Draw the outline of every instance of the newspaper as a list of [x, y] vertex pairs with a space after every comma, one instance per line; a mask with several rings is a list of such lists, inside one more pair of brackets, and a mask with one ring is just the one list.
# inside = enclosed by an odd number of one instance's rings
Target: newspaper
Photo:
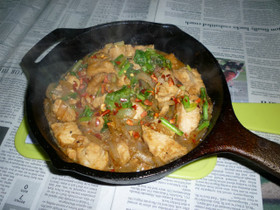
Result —
[[[204, 44], [213, 54], [217, 58], [226, 77], [233, 102], [280, 103], [280, 25], [279, 21], [280, 13], [280, 2], [276, 0], [209, 0], [205, 1], [199, 0], [93, 0], [76, 1], [72, 0], [62, 0], [58, 1], [44, 0], [21, 1], [7, 0], [0, 2], [0, 138], [0, 209], [7, 209], [263, 209], [264, 205], [263, 200], [275, 201], [279, 203], [279, 186], [273, 186], [273, 191], [264, 189], [262, 194], [262, 188], [259, 174], [234, 161], [219, 157], [215, 168], [208, 176], [198, 180], [186, 180], [167, 177], [151, 183], [132, 186], [106, 186], [83, 181], [55, 170], [50, 162], [26, 158], [20, 155], [15, 148], [14, 143], [15, 136], [24, 115], [24, 97], [27, 85], [27, 80], [19, 65], [22, 58], [27, 51], [48, 33], [57, 28], [82, 28], [113, 21], [122, 20], [142, 20], [174, 24]], [[267, 138], [280, 143], [280, 136], [263, 133], [256, 133]]]

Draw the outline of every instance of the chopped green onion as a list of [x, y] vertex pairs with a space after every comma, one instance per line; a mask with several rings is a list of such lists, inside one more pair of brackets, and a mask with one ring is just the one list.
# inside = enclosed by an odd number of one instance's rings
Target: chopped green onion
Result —
[[134, 61], [135, 63], [140, 65], [142, 70], [143, 71], [147, 73], [152, 73], [154, 70], [156, 66], [162, 67], [166, 67], [170, 69], [171, 69], [171, 62], [162, 55], [157, 53], [154, 49], [152, 49], [148, 48], [145, 52], [141, 50], [136, 50], [135, 52]]
[[203, 101], [203, 111], [202, 109], [203, 113], [203, 118], [204, 120], [208, 120], [208, 103], [206, 93], [206, 91], [204, 87], [201, 87], [201, 97]]
[[186, 95], [185, 95], [182, 101], [182, 103], [185, 109], [189, 108], [190, 106], [190, 101], [188, 96]]
[[162, 117], [161, 116], [160, 121], [161, 123], [174, 132], [178, 135], [181, 136], [185, 133], [182, 131], [174, 125], [169, 122], [169, 121]]
[[198, 130], [201, 131], [203, 129], [208, 127], [209, 125], [210, 124], [208, 120], [203, 121], [198, 127]]
[[92, 119], [90, 118], [92, 117], [87, 116], [79, 118], [79, 120], [80, 122], [89, 121]]
[[118, 76], [122, 76], [125, 72], [126, 74], [126, 72], [131, 66], [131, 64], [127, 61], [123, 66], [118, 73]]
[[186, 66], [187, 70], [192, 71], [191, 67], [188, 65]]
[[190, 100], [188, 96], [186, 94], [182, 100], [182, 103], [184, 107], [184, 109], [188, 112], [193, 111], [197, 106], [197, 104], [195, 103], [190, 103]]
[[201, 98], [206, 100], [206, 89], [203, 87], [201, 87]]
[[80, 117], [82, 118], [83, 117], [91, 117], [92, 116], [94, 112], [91, 110], [89, 106], [86, 106], [83, 112]]
[[147, 98], [141, 93], [138, 94], [136, 94], [137, 98], [143, 101]]
[[195, 103], [191, 103], [189, 107], [184, 109], [188, 112], [189, 112], [194, 110], [197, 106], [197, 104]]
[[208, 105], [207, 100], [203, 105], [203, 118], [204, 120], [208, 120]]

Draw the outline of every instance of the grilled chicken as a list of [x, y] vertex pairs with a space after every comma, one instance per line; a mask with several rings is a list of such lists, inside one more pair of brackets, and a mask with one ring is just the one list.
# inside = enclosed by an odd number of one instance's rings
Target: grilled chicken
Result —
[[96, 94], [101, 87], [101, 85], [103, 82], [107, 74], [101, 73], [97, 74], [96, 73], [88, 83], [88, 85], [86, 91], [88, 93], [93, 95], [97, 95]]
[[133, 47], [131, 46], [133, 45], [114, 45], [109, 49], [108, 53], [113, 60], [117, 58], [118, 56], [122, 54], [127, 57], [132, 57], [134, 55], [135, 51]]
[[144, 140], [147, 144], [151, 153], [155, 156], [158, 157], [165, 163], [169, 162], [187, 153], [187, 149], [179, 144], [174, 139], [169, 136], [156, 131], [146, 126], [142, 126], [143, 134], [143, 138]]
[[172, 97], [176, 97], [180, 91], [180, 89], [175, 85], [169, 85], [168, 82], [163, 82], [165, 83], [158, 83], [155, 88], [156, 92], [155, 93], [155, 97], [159, 103], [159, 104], [165, 102], [170, 101]]
[[123, 141], [121, 141], [117, 143], [116, 147], [117, 149], [118, 154], [119, 152], [119, 156], [120, 160], [119, 160], [120, 165], [125, 165], [131, 158], [128, 145]]
[[174, 70], [173, 73], [176, 79], [180, 81], [185, 87], [187, 92], [190, 94], [200, 94], [200, 88], [205, 86], [204, 85], [200, 75], [197, 71], [189, 71], [186, 66], [177, 70]]
[[55, 138], [57, 139], [59, 143], [62, 147], [72, 145], [76, 140], [75, 136], [82, 135], [82, 133], [78, 127], [76, 123], [72, 122], [66, 122], [64, 123], [53, 123], [51, 126], [52, 129], [54, 133]]
[[70, 106], [60, 99], [56, 99], [52, 107], [52, 110], [56, 116], [58, 120], [61, 120], [63, 122], [68, 122], [75, 121], [76, 119], [76, 114], [75, 110], [70, 107]]
[[103, 61], [96, 63], [94, 63], [88, 66], [87, 71], [87, 75], [91, 77], [92, 77], [100, 73], [114, 73], [115, 75], [116, 71], [114, 68], [114, 65], [108, 60], [103, 60]]
[[184, 133], [188, 135], [194, 130], [197, 128], [200, 120], [200, 111], [198, 107], [197, 107], [193, 110], [189, 112], [187, 112], [181, 103], [178, 103], [176, 109], [177, 107], [177, 121], [179, 129], [183, 131]]
[[108, 152], [104, 150], [101, 146], [95, 143], [91, 142], [88, 145], [77, 148], [77, 159], [82, 165], [95, 169], [99, 170], [103, 170], [108, 164], [109, 158]]

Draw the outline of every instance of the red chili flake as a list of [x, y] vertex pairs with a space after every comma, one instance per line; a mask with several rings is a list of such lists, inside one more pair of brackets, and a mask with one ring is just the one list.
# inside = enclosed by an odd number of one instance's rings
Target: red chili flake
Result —
[[169, 122], [173, 124], [175, 123], [175, 118], [172, 118]]
[[142, 89], [140, 92], [143, 94], [145, 94], [146, 89]]
[[173, 86], [174, 84], [174, 82], [172, 78], [170, 77], [169, 76], [168, 81], [169, 86]]
[[126, 124], [131, 125], [129, 126], [133, 126], [133, 121], [129, 119], [127, 119]]
[[191, 142], [196, 143], [196, 140], [194, 139], [191, 140], [193, 141]]
[[137, 105], [133, 105], [132, 108], [135, 110], [137, 110]]
[[188, 137], [188, 134], [186, 133], [184, 133], [185, 137]]
[[89, 95], [90, 98], [94, 100], [95, 99], [95, 95], [91, 95], [93, 94]]
[[77, 107], [78, 108], [82, 108], [82, 104], [80, 100], [79, 103], [78, 101], [76, 105]]
[[95, 134], [93, 135], [99, 139], [102, 139], [101, 135], [97, 133], [98, 134]]
[[143, 117], [147, 116], [147, 111], [143, 111], [140, 116], [142, 117], [140, 118], [145, 118]]
[[80, 89], [84, 89], [85, 88], [85, 84], [81, 84], [79, 88]]
[[121, 106], [117, 103], [115, 101], [114, 105], [118, 108], [121, 108]]
[[156, 74], [152, 74], [151, 77], [153, 81], [157, 83], [158, 82], [158, 78], [154, 75]]
[[170, 75], [171, 74], [167, 74], [166, 77], [169, 77]]
[[104, 112], [102, 112], [100, 116], [105, 116], [105, 115], [110, 113], [110, 110], [109, 109], [105, 110]]
[[104, 83], [108, 83], [109, 82], [108, 75], [106, 75], [104, 79]]
[[137, 98], [136, 97], [135, 102], [142, 102], [142, 100]]
[[79, 77], [81, 77], [85, 76], [85, 71], [80, 71], [77, 73]]
[[89, 94], [87, 92], [83, 92], [82, 94], [81, 92], [81, 97], [85, 97]]
[[164, 74], [160, 77], [165, 80], [165, 76], [166, 77]]
[[115, 110], [113, 110], [113, 115], [116, 115], [117, 114], [119, 110], [117, 109]]
[[114, 62], [118, 65], [120, 65], [122, 63], [119, 61]]
[[141, 136], [140, 135], [138, 132], [134, 131], [133, 132], [133, 136], [136, 140], [137, 139]]
[[180, 99], [176, 98], [177, 97], [172, 97], [173, 102], [174, 100], [175, 105], [179, 103], [180, 103]]
[[199, 99], [195, 100], [195, 104], [196, 102], [197, 104], [201, 102], [201, 98], [197, 98]]
[[144, 101], [144, 103], [145, 105], [150, 106], [153, 104], [152, 102], [147, 99]]
[[74, 81], [73, 86], [74, 91], [78, 90], [77, 89], [78, 83], [77, 85], [76, 81]]
[[106, 90], [106, 84], [104, 82], [101, 86], [101, 93], [104, 94]]
[[115, 169], [111, 169], [110, 172], [115, 172]]
[[96, 59], [98, 57], [96, 55], [92, 55], [91, 58], [94, 59], [92, 58]]

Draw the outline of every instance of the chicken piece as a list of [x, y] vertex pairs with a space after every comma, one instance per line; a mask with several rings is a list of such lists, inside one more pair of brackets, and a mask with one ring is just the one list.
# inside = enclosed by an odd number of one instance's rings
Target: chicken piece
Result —
[[91, 77], [92, 77], [100, 73], [112, 73], [116, 74], [117, 73], [115, 69], [114, 70], [114, 65], [108, 60], [103, 60], [97, 63], [94, 63], [88, 66], [87, 71], [87, 75]]
[[97, 108], [101, 106], [103, 103], [104, 105], [105, 99], [107, 94], [103, 94], [105, 95], [97, 97], [92, 101], [91, 105], [93, 108]]
[[196, 70], [189, 71], [186, 67], [183, 67], [183, 68], [176, 70], [173, 71], [173, 74], [175, 77], [177, 79], [185, 86], [186, 90], [189, 94], [195, 94], [199, 95], [200, 93], [200, 89], [201, 87], [205, 87], [200, 75]]
[[78, 135], [82, 135], [82, 133], [79, 129], [76, 123], [72, 122], [66, 122], [64, 123], [53, 123], [51, 126], [52, 130], [54, 133], [54, 135], [60, 145], [63, 147], [71, 145], [76, 141], [76, 136]]
[[77, 89], [80, 87], [80, 81], [77, 77], [70, 74], [68, 74], [65, 79], [67, 80], [65, 81], [67, 81], [73, 85], [75, 84]]
[[181, 90], [175, 85], [170, 86], [167, 82], [165, 82], [161, 84], [159, 83], [156, 85], [155, 90], [156, 90], [155, 97], [159, 103], [160, 104], [169, 101], [172, 97], [176, 97]]
[[125, 45], [121, 44], [119, 45], [114, 44], [109, 50], [108, 53], [113, 60], [117, 58], [118, 56], [122, 54], [126, 57], [130, 57], [134, 56], [135, 51], [133, 47], [131, 46], [133, 45]]
[[156, 131], [148, 127], [143, 125], [142, 127], [143, 133], [143, 138], [144, 140], [147, 144], [151, 153], [155, 156], [158, 157], [165, 163], [169, 162], [187, 153], [187, 149], [178, 143], [172, 138], [169, 136]]
[[159, 115], [160, 117], [164, 117], [169, 110], [169, 104], [165, 103], [164, 104], [161, 109]]
[[119, 159], [120, 166], [121, 165], [125, 165], [131, 158], [128, 145], [123, 141], [119, 141], [121, 142], [118, 142], [116, 146], [117, 147], [117, 151], [119, 154], [120, 161]]
[[75, 149], [71, 148], [66, 148], [66, 152], [65, 152], [68, 157], [72, 160], [77, 161], [77, 153]]
[[142, 116], [141, 116], [145, 110], [139, 103], [134, 102], [132, 103], [134, 107], [135, 106], [136, 106], [136, 110], [135, 108], [136, 113], [133, 117], [133, 119], [138, 120], [142, 119]]
[[179, 69], [185, 66], [185, 64], [181, 62], [181, 61], [177, 59], [173, 53], [166, 55], [165, 58], [171, 61], [172, 65], [172, 69], [175, 70]]
[[70, 107], [70, 106], [60, 99], [56, 99], [53, 105], [52, 106], [52, 110], [55, 114], [58, 120], [65, 122], [69, 122], [77, 120], [76, 119], [76, 114], [75, 110]]
[[184, 107], [180, 102], [176, 107], [177, 109], [177, 121], [179, 129], [183, 131], [184, 133], [188, 135], [194, 130], [197, 128], [200, 121], [200, 109], [197, 107], [193, 110], [189, 112], [186, 111]]
[[86, 91], [88, 93], [92, 95], [96, 95], [96, 94], [100, 88], [107, 74], [103, 73], [98, 73], [100, 74], [95, 74], [92, 78], [88, 83], [88, 85]]
[[130, 84], [130, 80], [126, 77], [128, 76], [123, 75], [120, 77], [118, 77], [117, 84], [118, 87], [123, 87], [125, 85], [129, 85]]
[[136, 50], [138, 49], [139, 50], [146, 51], [148, 48], [153, 49], [154, 49], [154, 45], [137, 45], [133, 48]]
[[107, 151], [106, 151], [99, 145], [95, 143], [91, 142], [88, 145], [77, 148], [77, 159], [79, 163], [85, 166], [95, 169], [99, 170], [103, 170], [108, 164], [109, 160], [109, 156]]

